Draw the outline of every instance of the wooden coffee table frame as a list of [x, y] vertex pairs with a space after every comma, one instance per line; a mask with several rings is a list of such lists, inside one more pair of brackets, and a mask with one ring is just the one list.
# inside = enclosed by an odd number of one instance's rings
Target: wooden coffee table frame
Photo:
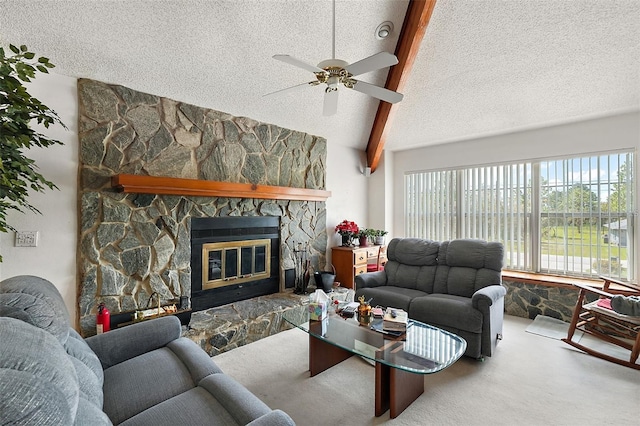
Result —
[[[399, 369], [376, 361], [375, 366], [375, 416], [380, 417], [389, 409], [391, 418], [395, 418], [400, 414], [421, 395], [424, 393], [424, 375]], [[349, 358], [355, 354], [325, 341], [309, 333], [309, 365], [310, 375], [314, 376]], [[400, 342], [390, 340], [381, 350], [390, 349], [397, 345], [397, 350], [403, 350]]]

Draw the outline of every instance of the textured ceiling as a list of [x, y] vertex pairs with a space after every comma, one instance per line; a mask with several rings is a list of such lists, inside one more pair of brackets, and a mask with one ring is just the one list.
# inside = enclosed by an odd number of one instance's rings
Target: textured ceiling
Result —
[[[322, 116], [323, 89], [319, 86], [263, 97], [267, 93], [312, 80], [312, 73], [272, 59], [273, 54], [288, 54], [314, 65], [332, 55], [332, 4], [330, 0], [128, 0], [65, 0], [27, 1], [0, 0], [0, 44], [26, 44], [32, 51], [50, 58], [58, 74], [94, 79], [326, 137], [330, 142], [364, 150], [379, 101], [348, 89], [341, 89], [337, 116]], [[640, 0], [613, 0], [438, 0], [425, 36], [392, 123], [386, 148], [398, 150], [574, 121], [640, 109]], [[336, 57], [351, 63], [381, 51], [394, 52], [409, 0], [336, 0]], [[382, 21], [392, 21], [396, 29], [387, 40], [376, 40], [374, 30]], [[384, 85], [387, 69], [358, 76], [365, 82]]]

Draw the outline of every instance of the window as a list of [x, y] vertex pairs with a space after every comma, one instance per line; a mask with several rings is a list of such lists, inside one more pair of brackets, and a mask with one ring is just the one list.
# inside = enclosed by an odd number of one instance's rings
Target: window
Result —
[[626, 280], [635, 278], [633, 225], [635, 209], [633, 167], [634, 155], [629, 152], [580, 157], [429, 172], [412, 173], [405, 176], [405, 236], [444, 241], [456, 238], [476, 238], [504, 242], [506, 255], [505, 264], [508, 269], [586, 277], [606, 275]]

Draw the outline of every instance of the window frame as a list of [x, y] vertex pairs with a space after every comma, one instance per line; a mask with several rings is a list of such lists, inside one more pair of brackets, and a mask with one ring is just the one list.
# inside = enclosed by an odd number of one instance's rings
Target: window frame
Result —
[[[455, 207], [455, 228], [449, 236], [439, 236], [431, 239], [475, 238], [471, 236], [466, 236], [463, 229], [465, 191], [469, 191], [465, 186], [463, 176], [471, 170], [477, 169], [482, 170], [493, 167], [510, 167], [521, 165], [530, 167], [531, 184], [524, 183], [524, 188], [529, 188], [532, 211], [523, 213], [525, 218], [529, 215], [529, 241], [525, 240], [525, 256], [530, 259], [523, 269], [517, 266], [510, 269], [527, 273], [540, 274], [554, 274], [580, 278], [594, 278], [594, 272], [577, 272], [567, 267], [569, 254], [564, 254], [564, 271], [550, 268], [547, 261], [547, 267], [542, 267], [543, 252], [542, 245], [543, 240], [542, 233], [542, 185], [543, 175], [541, 170], [542, 164], [554, 162], [571, 162], [587, 160], [591, 162], [595, 159], [598, 164], [597, 170], [601, 173], [600, 159], [607, 158], [610, 162], [612, 156], [618, 156], [617, 170], [607, 169], [609, 173], [605, 178], [598, 174], [595, 180], [581, 180], [576, 184], [593, 186], [605, 184], [611, 186], [610, 177], [616, 176], [623, 164], [627, 164], [628, 181], [627, 192], [633, 200], [628, 201], [626, 210], [613, 216], [626, 215], [627, 221], [627, 241], [626, 250], [628, 266], [626, 276], [615, 276], [624, 280], [633, 281], [637, 278], [638, 268], [636, 254], [635, 226], [636, 222], [638, 197], [636, 193], [637, 181], [635, 170], [637, 160], [636, 151], [632, 149], [619, 149], [606, 151], [541, 158], [531, 160], [515, 161], [482, 165], [470, 165], [463, 167], [436, 169], [421, 171], [405, 172], [403, 184], [404, 193], [403, 216], [404, 235], [425, 238], [425, 235], [414, 235], [415, 225], [411, 225], [410, 215], [416, 211], [410, 212], [408, 208], [418, 202], [411, 195], [408, 179], [427, 174], [434, 180], [435, 173], [453, 173], [455, 180], [455, 197], [457, 203]], [[600, 228], [605, 217], [599, 209], [597, 214], [589, 211], [591, 217], [599, 219]], [[590, 254], [588, 258], [590, 263], [603, 260], [596, 254]], [[602, 207], [603, 201], [599, 192], [597, 203]], [[425, 213], [423, 221], [428, 222], [429, 213]], [[572, 181], [561, 184], [568, 188]], [[503, 188], [504, 192], [514, 190]], [[491, 190], [497, 191], [501, 190], [497, 187]], [[424, 192], [421, 196], [428, 198]], [[602, 243], [596, 242], [597, 247]], [[521, 188], [516, 186], [515, 191]], [[611, 253], [608, 259], [612, 259]]]

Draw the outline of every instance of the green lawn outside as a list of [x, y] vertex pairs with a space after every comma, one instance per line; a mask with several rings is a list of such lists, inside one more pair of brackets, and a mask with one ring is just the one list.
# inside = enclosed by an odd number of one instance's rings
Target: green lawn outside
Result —
[[[604, 243], [603, 235], [598, 233], [595, 226], [584, 226], [580, 229], [576, 226], [561, 227], [544, 228], [541, 244], [541, 250], [543, 254], [564, 255], [583, 257], [598, 257], [602, 259], [616, 258], [619, 260], [627, 260], [627, 251], [626, 247], [620, 247], [614, 244]], [[600, 250], [598, 256], [598, 245]]]

